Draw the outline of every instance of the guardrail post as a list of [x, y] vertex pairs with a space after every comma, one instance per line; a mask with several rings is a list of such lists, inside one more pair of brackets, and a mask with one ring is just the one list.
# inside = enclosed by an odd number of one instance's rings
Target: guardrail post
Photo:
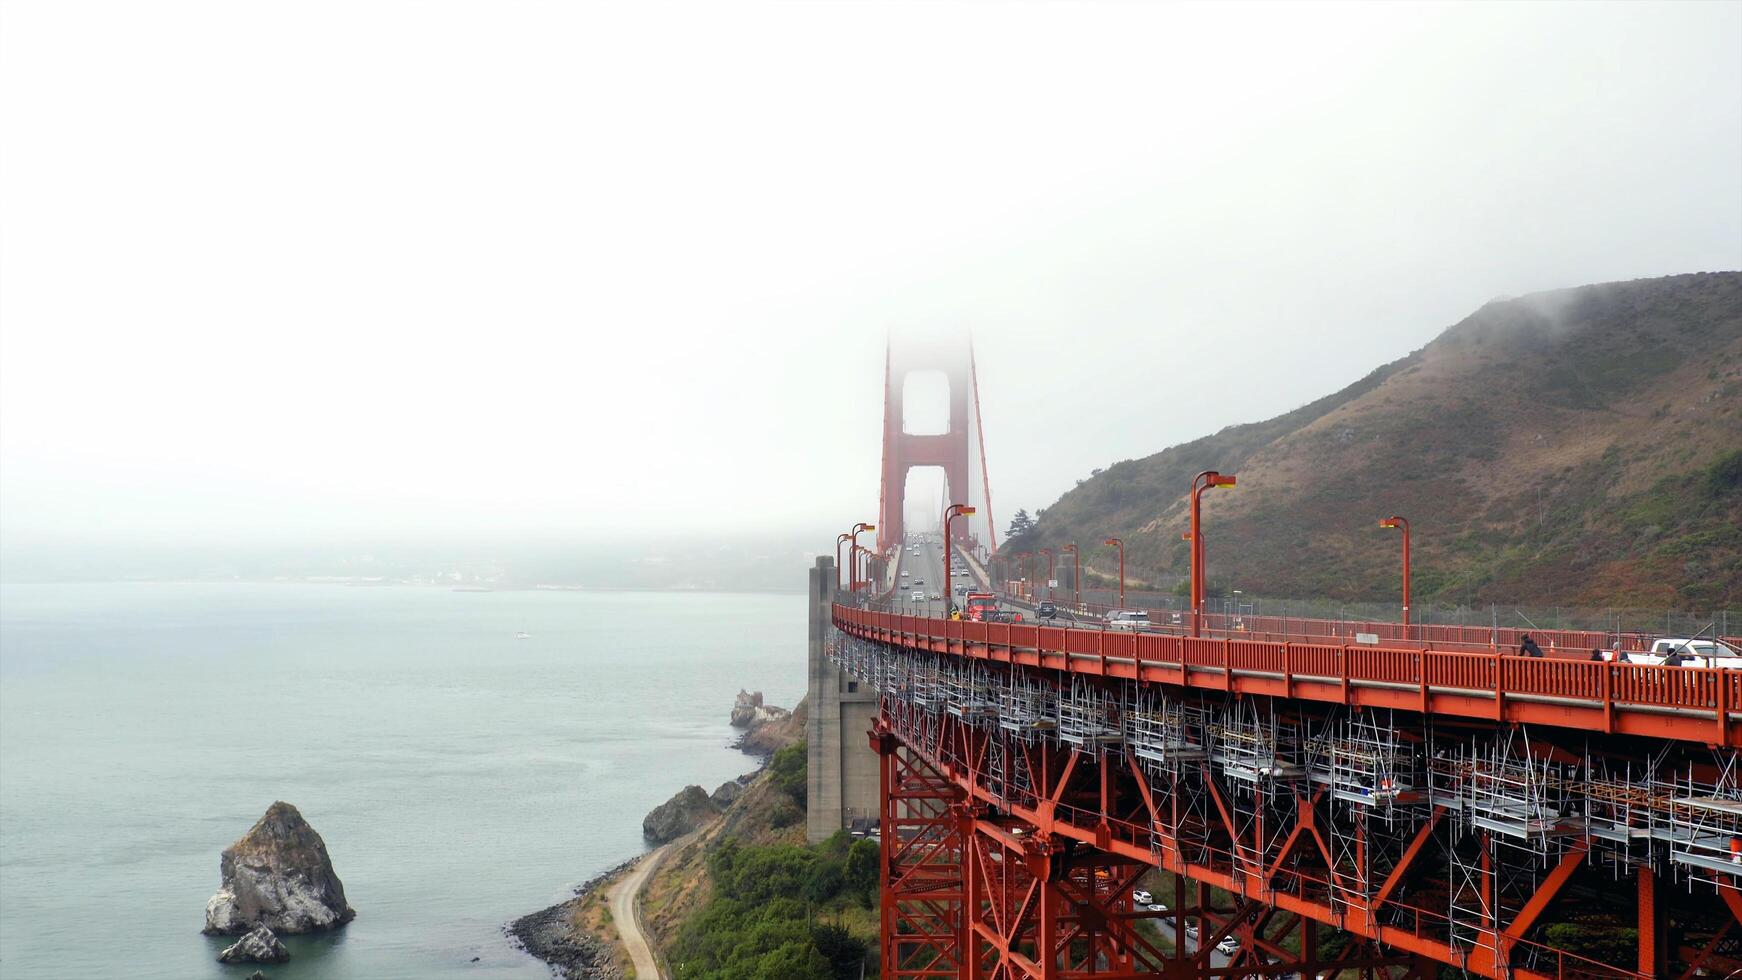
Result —
[[1730, 685], [1721, 671], [1708, 669], [1712, 678], [1717, 685], [1716, 699], [1717, 745], [1729, 745], [1728, 697]]
[[1600, 681], [1600, 693], [1602, 701], [1604, 732], [1611, 735], [1614, 731], [1613, 718], [1614, 709], [1612, 683], [1612, 676], [1615, 668], [1612, 663], [1601, 664], [1602, 670]]
[[1350, 647], [1346, 643], [1340, 646], [1339, 661], [1339, 669], [1342, 701], [1346, 705], [1349, 701], [1349, 661]]
[[1293, 698], [1291, 644], [1285, 640], [1282, 645], [1283, 661], [1284, 698]]
[[1495, 720], [1500, 721], [1504, 719], [1504, 704], [1505, 684], [1503, 655], [1494, 654], [1495, 711]]
[[1419, 657], [1417, 670], [1420, 690], [1420, 709], [1424, 717], [1429, 713], [1428, 657], [1426, 649], [1424, 649]]

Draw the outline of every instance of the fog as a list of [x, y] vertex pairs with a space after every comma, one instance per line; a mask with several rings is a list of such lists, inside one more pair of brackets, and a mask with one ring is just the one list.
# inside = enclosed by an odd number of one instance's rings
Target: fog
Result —
[[1422, 5], [304, 3], [300, 4], [9, 2], [0, 38], [0, 538], [11, 557], [69, 540], [205, 550], [289, 542], [550, 535], [566, 540], [768, 535], [827, 551], [836, 528], [874, 517], [878, 500], [884, 339], [889, 330], [972, 330], [977, 350], [987, 458], [1000, 516], [1047, 505], [1091, 469], [1308, 402], [1415, 348], [1492, 297], [1615, 279], [1742, 267], [1742, 4]]

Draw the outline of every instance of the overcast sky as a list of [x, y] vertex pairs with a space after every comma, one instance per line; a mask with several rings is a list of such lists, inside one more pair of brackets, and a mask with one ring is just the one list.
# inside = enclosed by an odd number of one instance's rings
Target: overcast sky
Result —
[[219, 541], [361, 531], [829, 527], [871, 517], [877, 505], [885, 331], [971, 328], [976, 340], [993, 494], [1001, 512], [1046, 505], [1092, 468], [1296, 407], [1409, 352], [1490, 298], [1580, 283], [1742, 267], [1742, 4], [1369, 5], [534, 3], [13, 2], [0, 33], [0, 533], [158, 534]]

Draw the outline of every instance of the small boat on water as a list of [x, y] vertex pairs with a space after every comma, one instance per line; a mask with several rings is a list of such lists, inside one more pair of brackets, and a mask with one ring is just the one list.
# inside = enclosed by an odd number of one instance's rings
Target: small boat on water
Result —
[[516, 638], [519, 639], [526, 639], [530, 638], [531, 634], [525, 630], [517, 631]]

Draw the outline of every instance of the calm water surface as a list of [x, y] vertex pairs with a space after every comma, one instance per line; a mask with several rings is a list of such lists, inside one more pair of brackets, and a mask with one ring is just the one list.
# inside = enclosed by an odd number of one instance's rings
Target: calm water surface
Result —
[[730, 747], [729, 706], [738, 687], [762, 688], [774, 703], [792, 706], [804, 689], [804, 595], [510, 592], [458, 593], [435, 588], [274, 585], [0, 586], [0, 976], [7, 980], [60, 980], [71, 977], [242, 978], [254, 969], [216, 964], [223, 941], [200, 936], [204, 904], [218, 885], [218, 855], [277, 798], [294, 803], [325, 839], [358, 919], [328, 938], [288, 937], [293, 960], [268, 971], [275, 980], [359, 980], [548, 977], [542, 965], [511, 948], [500, 932], [505, 921], [566, 897], [573, 885], [641, 850], [640, 818], [686, 783], [712, 788], [754, 765]]

